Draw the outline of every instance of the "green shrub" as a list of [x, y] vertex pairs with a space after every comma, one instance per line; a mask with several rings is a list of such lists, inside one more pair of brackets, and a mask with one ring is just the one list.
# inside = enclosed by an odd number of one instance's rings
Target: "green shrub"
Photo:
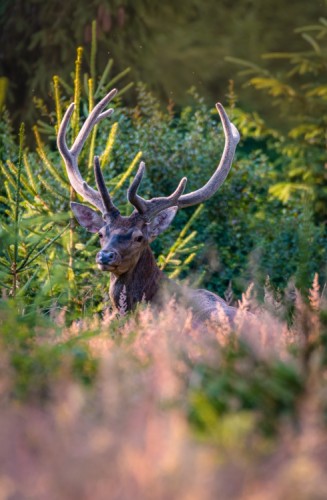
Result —
[[292, 199], [297, 199], [299, 204], [306, 199], [310, 199], [313, 209], [315, 219], [321, 222], [325, 222], [327, 213], [326, 166], [327, 89], [325, 77], [326, 62], [327, 20], [320, 17], [319, 24], [301, 27], [295, 31], [302, 35], [302, 49], [295, 52], [279, 52], [264, 54], [262, 58], [278, 64], [278, 69], [267, 70], [249, 62], [228, 58], [233, 62], [247, 67], [243, 73], [247, 78], [247, 85], [264, 92], [268, 95], [267, 108], [272, 105], [278, 107], [286, 133], [277, 132], [274, 147], [275, 153], [275, 165], [276, 179], [269, 192], [278, 199], [286, 203]]

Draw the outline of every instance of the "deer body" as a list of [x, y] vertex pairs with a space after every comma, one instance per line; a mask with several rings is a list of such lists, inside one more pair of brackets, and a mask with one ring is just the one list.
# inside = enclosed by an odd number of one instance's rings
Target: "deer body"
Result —
[[128, 200], [136, 208], [129, 217], [123, 217], [113, 203], [105, 185], [98, 157], [94, 158], [94, 171], [98, 190], [95, 190], [84, 181], [78, 167], [77, 158], [92, 128], [102, 119], [112, 114], [112, 109], [102, 111], [117, 92], [113, 90], [96, 105], [84, 123], [71, 149], [68, 148], [65, 137], [68, 124], [74, 108], [74, 103], [67, 110], [58, 131], [58, 148], [65, 162], [68, 175], [73, 188], [87, 201], [97, 208], [98, 212], [85, 205], [72, 202], [71, 207], [79, 223], [91, 232], [99, 234], [101, 248], [96, 257], [96, 262], [101, 270], [111, 272], [110, 297], [115, 307], [119, 310], [121, 297], [125, 295], [127, 310], [133, 310], [138, 303], [144, 300], [159, 305], [169, 297], [175, 297], [177, 301], [193, 311], [195, 319], [202, 321], [209, 319], [217, 310], [218, 305], [223, 309], [227, 317], [232, 321], [235, 315], [236, 309], [227, 305], [225, 301], [218, 296], [206, 290], [194, 290], [183, 286], [167, 278], [158, 267], [149, 245], [156, 237], [170, 225], [178, 209], [200, 203], [211, 197], [224, 181], [230, 169], [236, 146], [239, 140], [239, 132], [229, 120], [222, 106], [217, 103], [217, 108], [221, 118], [226, 140], [222, 158], [215, 172], [206, 184], [194, 192], [183, 194], [187, 179], [183, 177], [174, 193], [167, 197], [153, 198], [147, 201], [137, 194], [146, 166], [141, 162], [137, 173], [128, 191]]
[[218, 296], [213, 293], [203, 289], [191, 289], [180, 285], [174, 281], [166, 277], [157, 265], [156, 261], [150, 247], [147, 247], [141, 254], [139, 259], [132, 269], [121, 275], [117, 275], [111, 271], [110, 284], [110, 296], [112, 304], [119, 310], [122, 295], [126, 294], [127, 308], [128, 311], [133, 310], [137, 304], [143, 301], [150, 302], [157, 306], [161, 306], [167, 299], [167, 297], [173, 298], [184, 307], [191, 310], [195, 320], [202, 321], [211, 319], [217, 312], [217, 308], [218, 304], [223, 309], [226, 316], [233, 322], [236, 311], [234, 307], [228, 306], [226, 302]]

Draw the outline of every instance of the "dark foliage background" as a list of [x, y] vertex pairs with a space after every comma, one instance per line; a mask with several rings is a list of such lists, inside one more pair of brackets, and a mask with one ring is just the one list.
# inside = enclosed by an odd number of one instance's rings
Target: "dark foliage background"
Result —
[[[146, 82], [164, 102], [170, 97], [179, 105], [187, 104], [188, 100], [185, 90], [194, 85], [210, 104], [225, 94], [229, 78], [235, 79], [235, 69], [225, 61], [225, 57], [230, 56], [246, 59], [256, 63], [260, 62], [262, 53], [284, 51], [291, 52], [304, 48], [301, 38], [292, 36], [292, 31], [300, 26], [315, 23], [319, 17], [325, 15], [326, 4], [323, 0], [310, 2], [303, 0], [286, 3], [282, 0], [266, 0], [260, 3], [253, 0], [242, 0], [235, 2], [208, 0], [204, 3], [199, 0], [175, 1], [114, 0], [72, 1], [66, 2], [34, 0], [2, 0], [0, 8], [0, 75], [9, 79], [9, 107], [18, 120], [35, 118], [32, 103], [34, 97], [46, 98], [49, 81], [53, 74], [59, 74], [68, 81], [70, 73], [70, 64], [74, 57], [76, 45], [88, 47], [91, 43], [93, 18], [97, 20], [98, 65], [103, 68], [110, 53], [115, 59], [116, 71], [131, 67], [133, 80]], [[249, 109], [265, 109], [263, 102], [257, 94], [247, 90], [240, 95], [241, 102]], [[265, 61], [264, 67], [280, 67], [272, 61]], [[135, 102], [135, 94], [129, 94], [128, 102]], [[268, 114], [271, 120], [277, 116], [271, 110]]]

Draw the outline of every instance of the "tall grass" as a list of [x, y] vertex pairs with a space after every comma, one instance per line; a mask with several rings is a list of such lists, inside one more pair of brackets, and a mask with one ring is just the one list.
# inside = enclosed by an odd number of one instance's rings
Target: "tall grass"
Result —
[[[307, 302], [297, 295], [292, 326], [281, 318], [280, 306], [274, 314], [276, 299], [266, 294], [268, 307], [258, 306], [249, 293], [244, 295], [233, 329], [219, 311], [221, 321], [194, 328], [190, 312], [179, 307], [172, 301], [158, 313], [143, 304], [135, 314], [117, 317], [108, 312], [66, 325], [64, 312], [52, 311], [47, 321], [40, 316], [30, 317], [28, 325], [20, 320], [12, 300], [3, 300], [0, 312], [1, 342], [0, 346], [1, 374], [0, 397], [0, 491], [2, 498], [65, 499], [128, 499], [295, 498], [324, 498], [327, 492], [325, 476], [327, 464], [325, 414], [327, 408], [326, 389], [326, 314], [316, 278]], [[256, 313], [249, 317], [249, 307]]]

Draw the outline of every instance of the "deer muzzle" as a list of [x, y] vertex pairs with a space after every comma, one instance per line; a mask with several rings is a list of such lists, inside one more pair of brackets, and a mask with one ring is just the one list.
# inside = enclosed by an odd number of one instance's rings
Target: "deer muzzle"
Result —
[[107, 268], [115, 267], [120, 263], [121, 259], [119, 253], [114, 250], [110, 250], [106, 251], [102, 250], [98, 252], [96, 257], [96, 261], [100, 268], [106, 269]]

